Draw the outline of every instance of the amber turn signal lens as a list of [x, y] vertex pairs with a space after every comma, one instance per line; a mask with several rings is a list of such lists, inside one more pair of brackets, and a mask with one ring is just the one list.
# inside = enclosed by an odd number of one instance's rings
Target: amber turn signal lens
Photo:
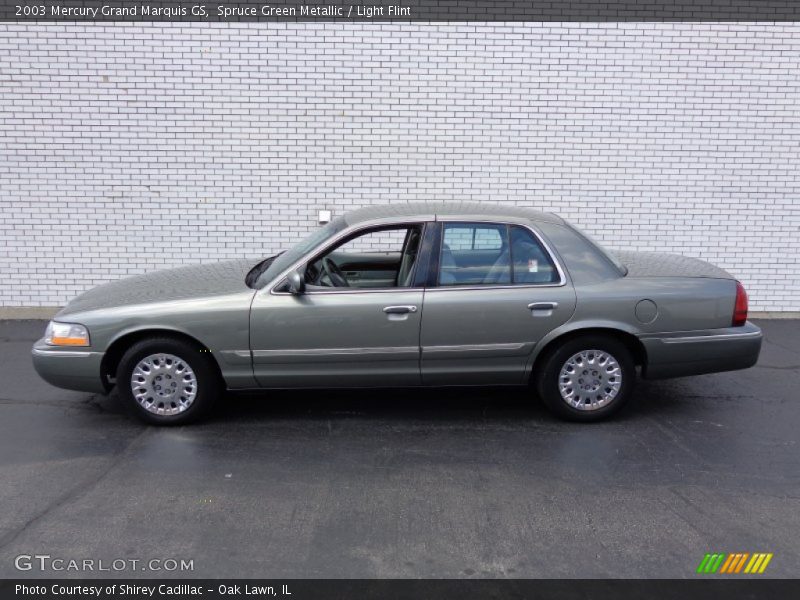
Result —
[[87, 346], [89, 345], [87, 340], [82, 338], [56, 337], [51, 338], [51, 345], [62, 346]]

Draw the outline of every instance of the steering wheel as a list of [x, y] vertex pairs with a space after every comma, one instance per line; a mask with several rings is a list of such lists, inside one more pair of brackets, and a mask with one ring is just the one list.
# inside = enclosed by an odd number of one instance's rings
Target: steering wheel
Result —
[[322, 265], [325, 273], [328, 277], [334, 287], [350, 287], [346, 277], [337, 264], [329, 257], [325, 257], [322, 261]]

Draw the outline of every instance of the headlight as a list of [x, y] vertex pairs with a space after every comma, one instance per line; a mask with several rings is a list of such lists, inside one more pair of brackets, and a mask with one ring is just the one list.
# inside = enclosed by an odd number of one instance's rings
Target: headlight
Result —
[[53, 346], [90, 346], [89, 332], [85, 326], [79, 324], [63, 323], [52, 321], [47, 326], [45, 336], [45, 344]]

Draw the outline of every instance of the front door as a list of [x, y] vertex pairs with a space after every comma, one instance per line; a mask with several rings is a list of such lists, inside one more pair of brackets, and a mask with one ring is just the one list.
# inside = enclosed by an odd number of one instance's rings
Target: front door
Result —
[[426, 292], [421, 335], [421, 360], [422, 380], [424, 385], [480, 384], [523, 384], [528, 360], [537, 342], [553, 329], [567, 321], [575, 310], [575, 294], [564, 273], [537, 234], [525, 225], [486, 223], [445, 223], [442, 227], [437, 275]]
[[254, 375], [262, 387], [319, 387], [406, 386], [419, 385], [419, 335], [423, 301], [423, 288], [413, 286], [412, 279], [422, 223], [375, 228], [345, 239], [312, 258], [301, 268], [307, 287], [303, 294], [292, 294], [282, 288], [262, 290], [254, 299], [251, 310], [251, 347]]

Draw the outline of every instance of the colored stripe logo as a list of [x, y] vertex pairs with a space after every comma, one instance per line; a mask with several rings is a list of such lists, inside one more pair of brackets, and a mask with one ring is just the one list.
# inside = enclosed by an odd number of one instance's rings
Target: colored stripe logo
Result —
[[706, 553], [696, 570], [697, 574], [759, 574], [764, 573], [773, 556], [773, 553]]

